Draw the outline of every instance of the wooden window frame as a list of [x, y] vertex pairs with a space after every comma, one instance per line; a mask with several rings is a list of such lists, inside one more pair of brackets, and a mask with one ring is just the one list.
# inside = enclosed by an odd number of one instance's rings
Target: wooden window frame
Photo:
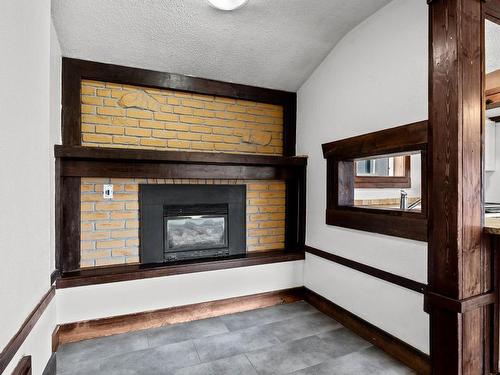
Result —
[[411, 188], [411, 156], [404, 156], [404, 176], [355, 176], [355, 188]]
[[[422, 121], [389, 129], [328, 143], [322, 145], [324, 157], [327, 161], [327, 197], [326, 224], [423, 241], [427, 241], [427, 204], [428, 200], [427, 181], [427, 169], [428, 121]], [[354, 206], [354, 191], [356, 183], [354, 163], [355, 159], [394, 154], [404, 154], [411, 152], [420, 152], [422, 160], [421, 172], [422, 206], [421, 212], [412, 212], [395, 209], [394, 210], [378, 209]]]

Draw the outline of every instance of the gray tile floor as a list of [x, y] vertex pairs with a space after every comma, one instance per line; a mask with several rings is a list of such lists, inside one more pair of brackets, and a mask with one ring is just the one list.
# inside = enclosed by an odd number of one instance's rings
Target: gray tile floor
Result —
[[302, 301], [291, 304], [282, 305], [214, 318], [169, 326], [64, 345], [57, 352], [58, 375], [109, 374], [130, 375], [134, 374], [217, 375], [293, 374], [298, 375], [375, 374], [394, 375], [415, 373], [352, 333], [333, 320]]

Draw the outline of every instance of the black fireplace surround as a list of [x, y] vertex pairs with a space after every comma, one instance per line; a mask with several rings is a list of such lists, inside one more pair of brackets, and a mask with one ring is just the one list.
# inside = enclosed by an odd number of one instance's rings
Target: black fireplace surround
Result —
[[246, 185], [165, 185], [139, 184], [140, 237], [140, 263], [158, 263], [192, 259], [229, 256], [246, 253]]

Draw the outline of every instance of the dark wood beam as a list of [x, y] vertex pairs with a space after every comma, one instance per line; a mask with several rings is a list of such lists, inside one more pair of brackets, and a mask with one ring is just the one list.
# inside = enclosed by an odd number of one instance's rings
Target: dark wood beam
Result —
[[[444, 300], [462, 302], [487, 292], [489, 275], [484, 272], [487, 256], [481, 246], [481, 232], [483, 212], [482, 201], [482, 138], [483, 88], [482, 84], [483, 72], [482, 48], [483, 41], [482, 0], [435, 0], [430, 3], [429, 83], [430, 169], [429, 241], [428, 269], [429, 291]], [[454, 311], [444, 303], [429, 306], [430, 320], [430, 344], [433, 374], [482, 374], [486, 371], [484, 342], [485, 308], [483, 304], [473, 305], [466, 312]]]

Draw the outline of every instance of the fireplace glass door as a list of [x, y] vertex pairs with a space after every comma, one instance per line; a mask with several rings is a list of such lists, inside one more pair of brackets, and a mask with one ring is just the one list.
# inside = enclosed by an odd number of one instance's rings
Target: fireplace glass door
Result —
[[226, 227], [227, 215], [222, 216], [200, 215], [201, 216], [171, 217], [166, 219], [166, 251], [200, 250], [205, 249], [226, 248], [228, 243]]
[[178, 258], [181, 252], [193, 252], [198, 256], [207, 256], [222, 255], [226, 253], [228, 249], [228, 208], [226, 204], [215, 204], [212, 205], [170, 206], [164, 206], [164, 250], [166, 258]]

